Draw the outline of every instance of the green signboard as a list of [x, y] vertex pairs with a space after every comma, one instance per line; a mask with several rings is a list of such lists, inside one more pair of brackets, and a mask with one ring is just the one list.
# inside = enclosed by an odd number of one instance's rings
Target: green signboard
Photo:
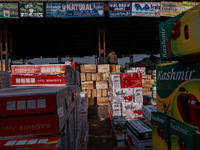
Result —
[[20, 8], [20, 17], [33, 18], [43, 18], [44, 16], [44, 7], [42, 2], [20, 2], [19, 6]]
[[18, 3], [0, 3], [0, 18], [19, 18], [18, 11]]

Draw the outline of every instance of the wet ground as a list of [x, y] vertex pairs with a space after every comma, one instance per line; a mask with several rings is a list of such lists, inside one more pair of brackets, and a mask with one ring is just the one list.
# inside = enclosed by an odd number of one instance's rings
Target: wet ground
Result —
[[[88, 150], [118, 150], [118, 148], [116, 146], [115, 140], [114, 140], [111, 127], [108, 110], [108, 106], [90, 106], [89, 110], [88, 111], [89, 130], [89, 137]], [[128, 150], [128, 148], [122, 148], [124, 149], [119, 149], [122, 150]]]

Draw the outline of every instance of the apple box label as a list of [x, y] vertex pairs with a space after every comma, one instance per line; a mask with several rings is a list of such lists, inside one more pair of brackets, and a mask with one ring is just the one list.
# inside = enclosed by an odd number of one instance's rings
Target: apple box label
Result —
[[27, 100], [27, 109], [36, 109], [36, 100]]
[[11, 146], [16, 145], [14, 144], [18, 141], [16, 140], [12, 141], [8, 141], [7, 144], [6, 142], [4, 146]]
[[27, 146], [28, 145], [36, 144], [38, 140], [39, 139], [32, 139], [34, 140], [30, 140], [27, 142]]
[[41, 139], [38, 141], [38, 145], [39, 144], [47, 143], [48, 141], [48, 139]]
[[15, 144], [18, 145], [25, 145], [28, 140], [20, 140]]
[[37, 108], [46, 108], [46, 99], [38, 99], [37, 102]]
[[25, 110], [26, 108], [26, 101], [24, 100], [22, 101], [17, 101], [17, 110]]
[[7, 101], [7, 108], [8, 112], [10, 110], [16, 110], [16, 102], [14, 101]]

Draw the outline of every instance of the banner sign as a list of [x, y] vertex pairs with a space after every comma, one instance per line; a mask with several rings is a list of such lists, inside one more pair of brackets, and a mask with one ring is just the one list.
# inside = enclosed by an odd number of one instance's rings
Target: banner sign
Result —
[[85, 2], [81, 3], [83, 2], [78, 3], [80, 2], [66, 2], [67, 8], [67, 17], [104, 17], [104, 3], [102, 2], [87, 3]]
[[186, 11], [191, 8], [199, 4], [200, 4], [199, 2], [194, 3], [196, 2], [183, 1], [182, 4], [182, 12]]
[[41, 2], [20, 2], [20, 17], [25, 17], [36, 18], [40, 18], [44, 17], [44, 10], [43, 3]]
[[181, 13], [182, 13], [182, 3], [180, 2], [161, 2], [161, 16], [164, 16], [173, 17]]
[[46, 3], [46, 17], [54, 17], [59, 18], [59, 17], [63, 18], [66, 17], [66, 3]]
[[0, 18], [19, 18], [18, 11], [18, 3], [0, 3]]
[[152, 17], [160, 17], [160, 2], [132, 2], [132, 16], [137, 16]]
[[131, 17], [131, 2], [110, 2], [108, 3], [109, 9], [109, 16], [110, 18], [115, 17]]

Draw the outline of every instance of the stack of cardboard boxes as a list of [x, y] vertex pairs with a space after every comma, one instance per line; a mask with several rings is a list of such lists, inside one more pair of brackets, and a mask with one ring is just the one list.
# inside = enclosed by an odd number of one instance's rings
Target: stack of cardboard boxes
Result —
[[82, 91], [86, 91], [88, 92], [89, 102], [90, 105], [108, 105], [108, 81], [110, 72], [120, 72], [120, 65], [111, 65], [108, 64], [104, 65], [81, 65], [81, 83]]
[[110, 99], [110, 104], [109, 109], [113, 131], [117, 142], [117, 147], [123, 147], [127, 146], [127, 130], [126, 123], [127, 125], [127, 120], [132, 119], [134, 119], [142, 117], [142, 114], [141, 109], [143, 104], [142, 83], [142, 74], [139, 72], [135, 72], [133, 73], [126, 73], [110, 74], [110, 84], [109, 82], [110, 88], [110, 96], [109, 101]]
[[[199, 133], [200, 125], [200, 98], [199, 100], [200, 94], [199, 90], [200, 80], [200, 71], [199, 67], [200, 65], [199, 61], [194, 60], [194, 57], [198, 59], [200, 55], [199, 42], [200, 33], [198, 29], [197, 31], [198, 25], [197, 18], [189, 16], [195, 16], [197, 17], [200, 11], [200, 5], [198, 5], [193, 8], [175, 17], [164, 22], [159, 25], [160, 39], [161, 56], [162, 60], [179, 61], [161, 64], [157, 66], [157, 109], [158, 113], [152, 113], [152, 123], [153, 145], [156, 149], [165, 150], [169, 149], [174, 150], [181, 150], [186, 149], [195, 150], [200, 149], [200, 131]], [[189, 23], [192, 26], [188, 26]]]
[[26, 149], [30, 150], [34, 149], [47, 150], [45, 149], [64, 150], [71, 150], [80, 149], [82, 135], [81, 116], [80, 109], [81, 111], [80, 87], [76, 85], [79, 83], [78, 79], [75, 75], [73, 67], [62, 65], [53, 65], [28, 65], [12, 66], [11, 75], [12, 86], [17, 86], [12, 88], [2, 89], [0, 91], [0, 140], [0, 149]]

